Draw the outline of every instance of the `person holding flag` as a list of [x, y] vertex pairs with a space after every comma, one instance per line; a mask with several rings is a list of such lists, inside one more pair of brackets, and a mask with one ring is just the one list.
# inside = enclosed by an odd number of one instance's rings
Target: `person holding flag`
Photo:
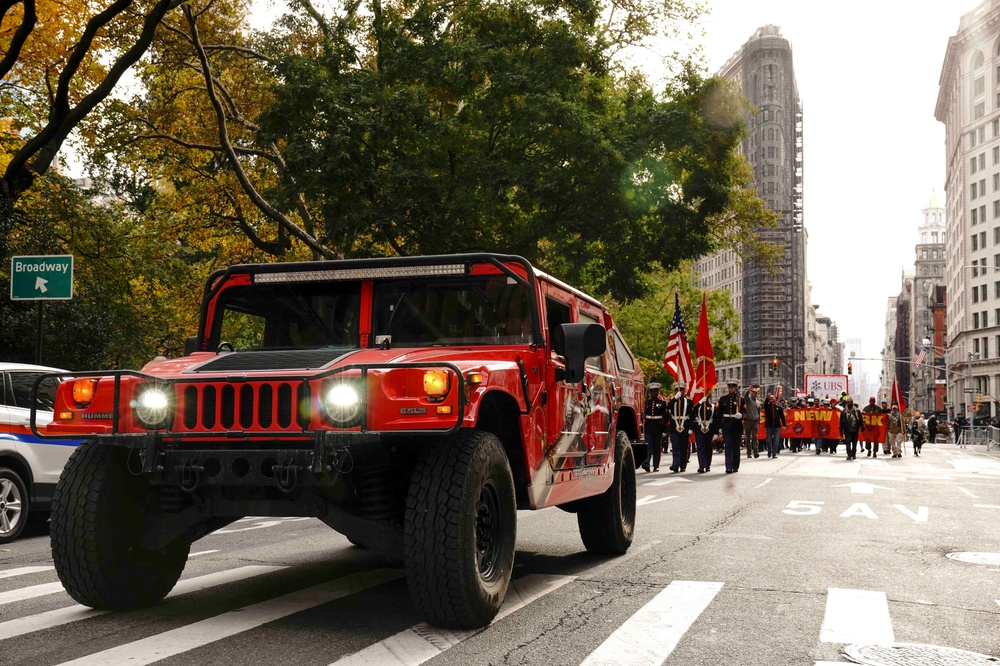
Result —
[[669, 437], [671, 444], [672, 456], [672, 464], [669, 469], [674, 473], [685, 472], [690, 452], [690, 436], [693, 431], [693, 423], [694, 403], [685, 394], [686, 385], [682, 382], [678, 382], [676, 386], [676, 394], [667, 404], [667, 410], [670, 416], [670, 424]]
[[892, 385], [891, 397], [892, 403], [887, 426], [887, 443], [891, 444], [892, 458], [902, 458], [902, 447], [907, 429], [906, 419], [903, 415], [907, 406], [895, 377]]

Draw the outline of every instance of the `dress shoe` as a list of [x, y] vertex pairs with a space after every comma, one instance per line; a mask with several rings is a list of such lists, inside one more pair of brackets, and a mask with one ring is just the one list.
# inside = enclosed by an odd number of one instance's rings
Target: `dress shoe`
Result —
[[686, 467], [682, 467], [681, 469], [680, 467], [680, 472], [686, 472]]
[[728, 474], [734, 473], [732, 469], [727, 469], [726, 472]]
[[644, 463], [641, 466], [647, 473], [650, 472], [650, 467], [648, 464]]
[[754, 458], [758, 458], [759, 457], [759, 453], [754, 453], [753, 456]]
[[706, 470], [703, 468], [699, 467], [697, 470], [697, 473], [704, 473]]
[[659, 470], [659, 468], [658, 467], [654, 467], [653, 470], [654, 472], [658, 472]]

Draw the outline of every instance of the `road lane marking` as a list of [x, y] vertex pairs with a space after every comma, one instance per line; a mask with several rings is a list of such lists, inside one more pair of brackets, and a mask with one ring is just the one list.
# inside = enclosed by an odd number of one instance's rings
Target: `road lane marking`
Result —
[[[105, 614], [110, 611], [95, 610], [82, 605], [75, 605], [0, 623], [0, 640], [6, 639]], [[251, 565], [225, 571], [195, 577], [179, 581], [167, 596], [169, 598], [186, 594], [288, 568], [287, 566]]]
[[201, 551], [189, 554], [188, 558], [194, 557], [221, 552], [219, 549]]
[[927, 522], [929, 511], [928, 507], [923, 506], [919, 506], [916, 513], [912, 512], [903, 505], [893, 505], [893, 507], [912, 519], [917, 522]]
[[974, 507], [978, 508], [993, 509], [1000, 509], [1000, 505], [975, 504]]
[[661, 498], [658, 498], [654, 495], [648, 495], [641, 498], [636, 501], [636, 507], [640, 506], [649, 505], [655, 503], [672, 499], [678, 498], [680, 496], [669, 496]]
[[54, 566], [29, 566], [27, 567], [23, 567], [1, 571], [0, 572], [0, 579], [4, 579], [18, 576], [31, 574], [46, 571], [54, 570]]
[[671, 653], [688, 629], [711, 602], [724, 585], [719, 582], [674, 581], [634, 614], [582, 662], [581, 666], [627, 666], [663, 663]]
[[402, 577], [404, 572], [397, 569], [382, 569], [353, 574], [248, 606], [172, 630], [66, 662], [60, 666], [105, 666], [109, 664], [147, 664], [186, 652], [305, 610], [328, 603]]
[[820, 641], [825, 643], [860, 644], [887, 644], [895, 642], [886, 594], [881, 591], [829, 588], [826, 609], [821, 631]]
[[645, 481], [639, 485], [660, 486], [666, 485], [678, 482], [685, 483], [694, 483], [691, 479], [680, 477], [674, 477], [665, 479]]
[[966, 489], [961, 487], [957, 488], [969, 497], [973, 499], [979, 499], [977, 495]]
[[64, 588], [61, 582], [55, 582], [31, 586], [0, 593], [0, 605], [3, 605], [34, 598], [62, 592]]
[[854, 482], [852, 483], [842, 484], [833, 486], [831, 487], [838, 488], [846, 487], [851, 489], [852, 494], [874, 494], [874, 489], [891, 490], [896, 490], [893, 488], [885, 487], [865, 482]]
[[770, 477], [766, 479], [761, 483], [754, 487], [755, 488], [759, 488], [765, 485], [773, 480], [773, 477]]
[[[438, 628], [425, 623], [420, 623], [335, 662], [330, 666], [417, 666], [484, 630], [452, 631]], [[541, 597], [574, 580], [576, 576], [560, 576], [533, 574], [512, 582], [503, 605], [495, 619], [494, 623]]]

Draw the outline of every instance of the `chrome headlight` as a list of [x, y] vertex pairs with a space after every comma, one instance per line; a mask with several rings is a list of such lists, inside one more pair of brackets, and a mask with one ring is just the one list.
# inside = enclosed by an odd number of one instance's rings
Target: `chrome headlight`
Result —
[[166, 426], [171, 410], [171, 403], [169, 395], [163, 388], [149, 387], [139, 391], [134, 402], [134, 409], [137, 419], [145, 426], [152, 429], [162, 428]]
[[321, 406], [328, 417], [336, 424], [342, 426], [353, 425], [353, 421], [357, 418], [360, 412], [362, 403], [361, 396], [356, 386], [350, 383], [338, 383], [327, 388], [321, 396]]

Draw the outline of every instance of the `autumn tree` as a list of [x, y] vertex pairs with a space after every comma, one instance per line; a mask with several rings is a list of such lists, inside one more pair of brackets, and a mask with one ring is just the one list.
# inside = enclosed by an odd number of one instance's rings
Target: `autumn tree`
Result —
[[144, 93], [114, 107], [105, 117], [100, 155], [164, 185], [158, 204], [178, 211], [179, 233], [200, 216], [249, 239], [256, 250], [280, 259], [298, 256], [331, 257], [497, 250], [519, 253], [563, 278], [628, 300], [644, 293], [644, 273], [656, 267], [671, 268], [716, 246], [718, 221], [735, 199], [740, 165], [734, 150], [743, 133], [742, 104], [721, 79], [705, 79], [686, 66], [665, 90], [655, 94], [641, 76], [619, 70], [610, 56], [624, 45], [636, 43], [666, 19], [682, 20], [686, 3], [630, 3], [610, 12], [599, 2], [567, 3], [517, 0], [438, 3], [425, 1], [344, 5], [337, 16], [324, 16], [306, 0], [298, 0], [271, 33], [259, 35], [238, 31], [240, 4], [215, 2], [208, 12], [191, 3], [169, 18], [140, 75]]

